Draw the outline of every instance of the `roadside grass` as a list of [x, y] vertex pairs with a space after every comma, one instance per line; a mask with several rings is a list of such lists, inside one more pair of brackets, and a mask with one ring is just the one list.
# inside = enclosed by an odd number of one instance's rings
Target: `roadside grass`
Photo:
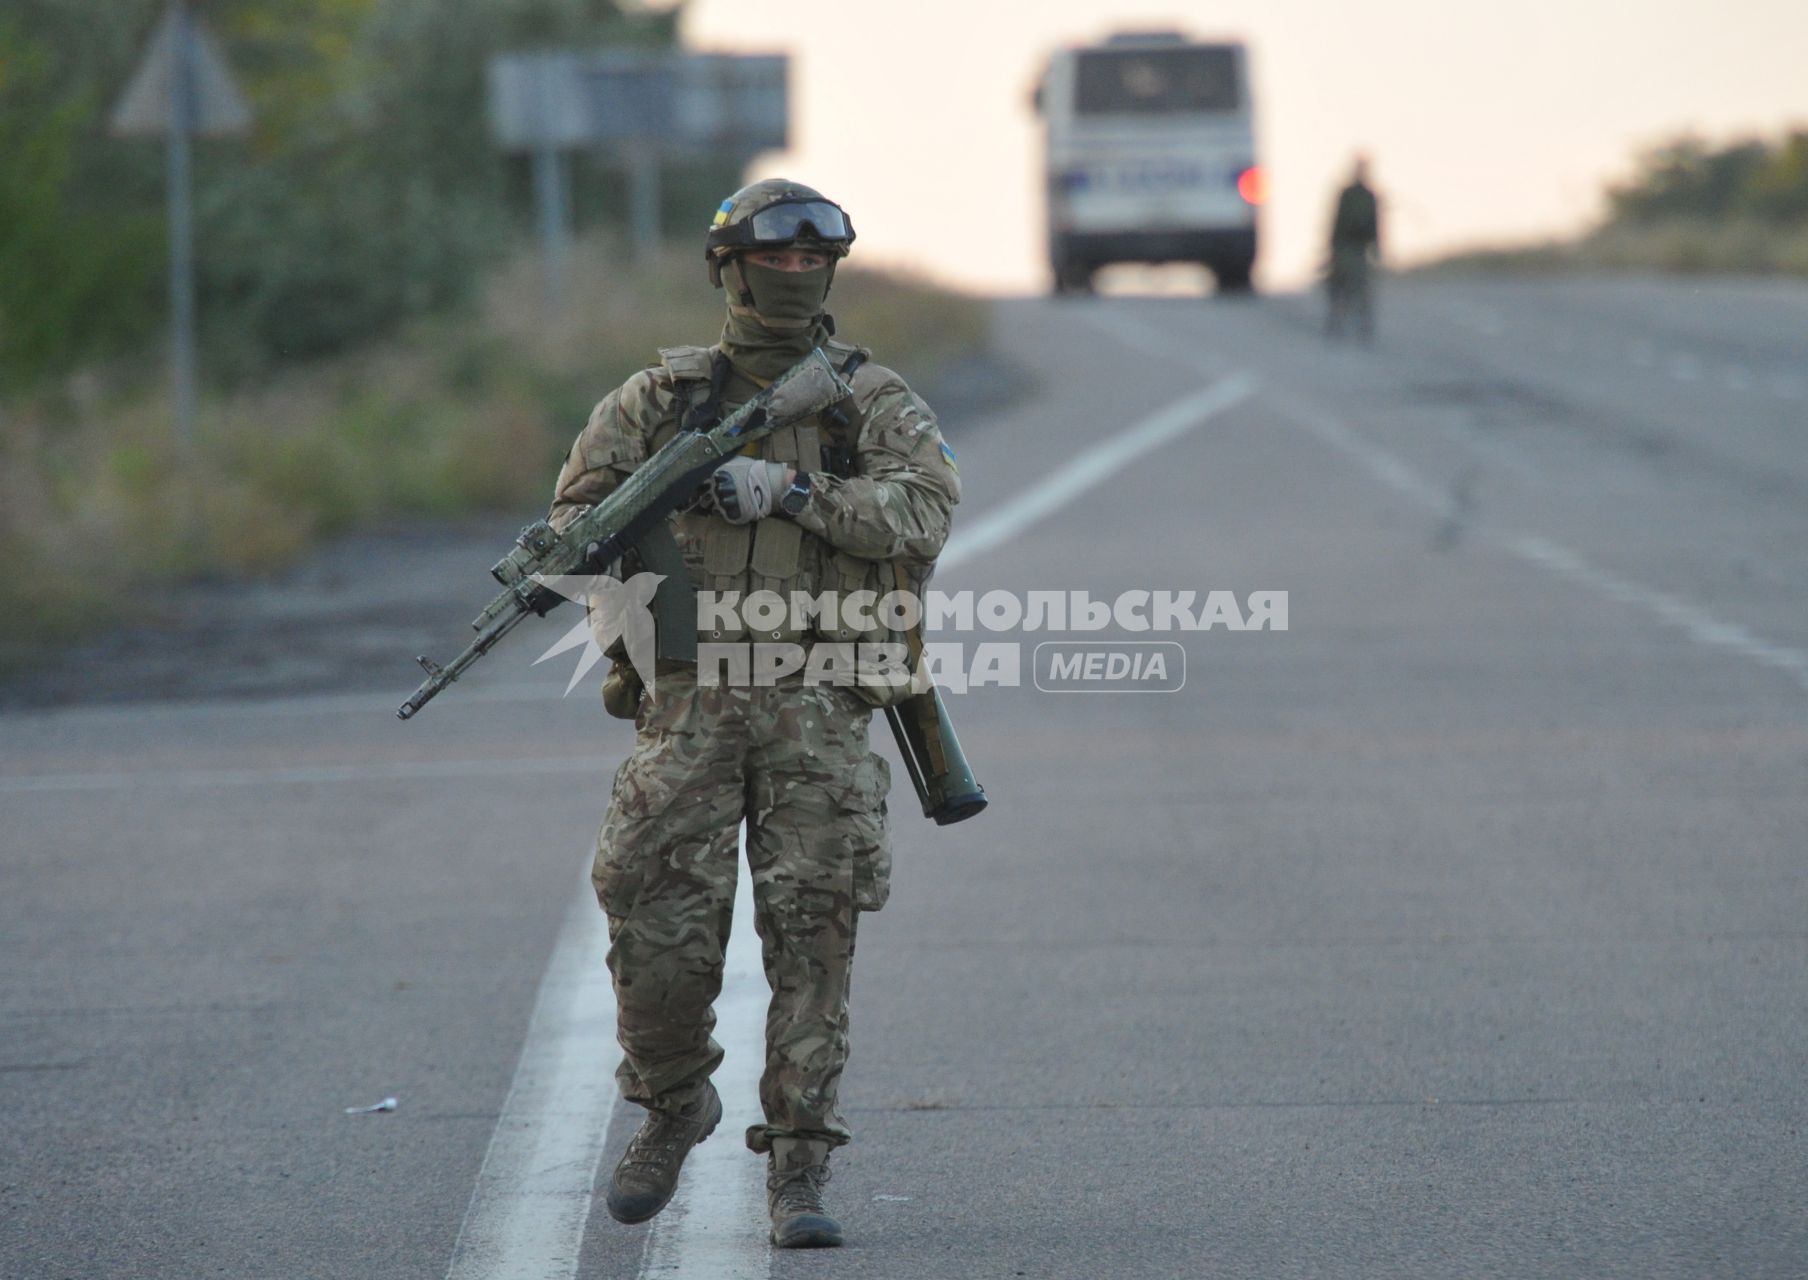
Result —
[[[95, 371], [54, 395], [0, 406], [0, 672], [19, 669], [82, 633], [146, 616], [163, 588], [196, 578], [266, 574], [292, 562], [317, 540], [358, 526], [537, 506], [548, 497], [560, 461], [597, 399], [656, 357], [658, 345], [713, 342], [721, 333], [722, 295], [708, 287], [701, 254], [672, 252], [626, 268], [615, 245], [591, 241], [574, 252], [563, 315], [545, 316], [539, 261], [525, 254], [495, 274], [475, 309], [419, 321], [395, 339], [357, 355], [289, 371], [264, 384], [206, 398], [194, 447], [184, 453], [175, 442], [165, 391], [153, 368]], [[932, 380], [938, 368], [985, 347], [985, 304], [915, 280], [843, 267], [830, 300], [843, 336], [871, 345], [912, 380]]]
[[1415, 268], [1415, 273], [1553, 274], [1592, 271], [1647, 271], [1674, 274], [1732, 274], [1808, 276], [1808, 226], [1789, 227], [1756, 220], [1674, 219], [1646, 224], [1610, 224], [1577, 239], [1461, 251]]

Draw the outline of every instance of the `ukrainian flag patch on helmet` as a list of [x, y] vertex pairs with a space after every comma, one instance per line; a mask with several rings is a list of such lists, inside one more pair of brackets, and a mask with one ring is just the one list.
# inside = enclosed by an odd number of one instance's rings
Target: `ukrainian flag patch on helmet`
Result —
[[955, 453], [944, 439], [940, 444], [940, 450], [942, 455], [949, 466], [958, 474], [958, 467], [956, 463]]
[[722, 201], [712, 225], [718, 227], [725, 224], [733, 208], [733, 198]]

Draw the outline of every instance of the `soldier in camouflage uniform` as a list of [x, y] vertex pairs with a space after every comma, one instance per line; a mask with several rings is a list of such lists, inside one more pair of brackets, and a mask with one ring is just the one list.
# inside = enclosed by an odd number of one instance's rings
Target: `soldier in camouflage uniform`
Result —
[[[659, 584], [660, 658], [652, 692], [619, 660], [604, 689], [612, 713], [635, 717], [636, 745], [617, 775], [595, 854], [593, 881], [608, 924], [623, 1059], [616, 1075], [623, 1095], [650, 1113], [612, 1176], [607, 1205], [618, 1221], [644, 1222], [670, 1201], [684, 1156], [717, 1126], [722, 1106], [709, 1078], [724, 1056], [711, 1036], [737, 877], [737, 827], [743, 820], [765, 971], [772, 990], [761, 1098], [766, 1123], [749, 1128], [747, 1145], [768, 1155], [774, 1244], [839, 1245], [842, 1230], [821, 1204], [830, 1151], [850, 1138], [836, 1098], [848, 1050], [848, 985], [859, 912], [880, 909], [889, 891], [886, 761], [868, 749], [870, 711], [909, 690], [811, 685], [800, 674], [761, 688], [709, 684], [691, 663], [667, 655], [673, 591], [695, 621], [694, 590], [834, 593], [922, 586], [947, 536], [960, 479], [930, 411], [897, 374], [866, 360], [864, 350], [836, 342], [824, 306], [836, 264], [854, 239], [843, 210], [799, 183], [769, 181], [746, 187], [720, 206], [706, 252], [712, 282], [728, 290], [728, 321], [715, 348], [673, 348], [598, 404], [562, 467], [550, 518], [557, 528], [607, 494], [694, 414], [712, 417], [732, 409], [819, 346], [851, 381], [854, 397], [825, 416], [775, 432], [717, 471], [705, 503], [669, 521], [689, 579]], [[808, 645], [875, 638], [835, 616], [750, 637]], [[700, 642], [749, 640], [715, 615]]]
[[1352, 321], [1362, 342], [1372, 342], [1374, 329], [1373, 269], [1380, 250], [1379, 204], [1367, 182], [1368, 164], [1366, 156], [1357, 156], [1350, 182], [1340, 191], [1333, 212], [1328, 264], [1326, 336], [1333, 339], [1340, 338]]

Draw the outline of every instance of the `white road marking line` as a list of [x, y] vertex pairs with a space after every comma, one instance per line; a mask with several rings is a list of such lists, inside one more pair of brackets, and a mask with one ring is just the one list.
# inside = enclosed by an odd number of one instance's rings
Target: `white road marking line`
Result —
[[1355, 461], [1383, 484], [1402, 496], [1441, 515], [1450, 514], [1452, 500], [1449, 491], [1433, 483], [1396, 456], [1370, 442], [1337, 419], [1295, 399], [1270, 396], [1271, 400], [1302, 428]]
[[[1716, 619], [1709, 612], [1673, 596], [1617, 576], [1595, 566], [1576, 553], [1547, 538], [1531, 535], [1500, 535], [1488, 539], [1517, 556], [1616, 602], [1640, 608], [1707, 649], [1737, 655], [1788, 675], [1808, 692], [1808, 653], [1764, 639], [1742, 627]], [[1391, 452], [1375, 444], [1333, 416], [1292, 397], [1270, 393], [1268, 400], [1304, 430], [1349, 456], [1383, 484], [1414, 503], [1446, 515], [1452, 506], [1449, 494]], [[1165, 347], [1165, 339], [1156, 330], [1121, 337], [1135, 345]], [[1187, 357], [1168, 347], [1167, 354], [1183, 362]], [[1121, 316], [1128, 325], [1146, 329], [1140, 323]]]
[[[741, 1280], [770, 1272], [762, 1163], [742, 1148], [739, 1130], [761, 1118], [756, 1090], [764, 1061], [764, 1017], [768, 996], [752, 917], [752, 893], [745, 866], [743, 829], [742, 863], [715, 1035], [727, 1055], [715, 1079], [725, 1107], [718, 1133], [689, 1156], [675, 1201], [654, 1221], [639, 1274], [675, 1275], [681, 1280]], [[539, 1130], [586, 1127], [600, 1146], [611, 1111], [594, 1101], [594, 1090], [575, 1100], [541, 1083], [522, 1090], [517, 1079], [478, 1183], [449, 1280], [567, 1280], [578, 1271], [577, 1248], [561, 1242], [581, 1240], [600, 1158], [593, 1154], [553, 1166], [524, 1163], [515, 1152], [540, 1149]], [[1236, 376], [1182, 398], [1052, 472], [948, 543], [937, 565], [950, 568], [1013, 538], [1094, 482], [1240, 402], [1254, 392], [1251, 380]], [[551, 1001], [613, 1007], [603, 956], [601, 916], [587, 891], [573, 907], [556, 946], [557, 958], [589, 950], [591, 959], [570, 978], [560, 963], [549, 968], [520, 1070], [555, 1054], [558, 1046], [546, 1043], [562, 1020], [538, 1016], [555, 980], [571, 988]], [[604, 1066], [615, 1055], [592, 1036], [588, 1069], [613, 1100], [613, 1080]], [[466, 1238], [507, 1243], [478, 1251]], [[507, 1125], [509, 1158], [495, 1157]]]
[[724, 1114], [717, 1132], [688, 1157], [674, 1201], [655, 1219], [638, 1275], [687, 1280], [765, 1280], [769, 1273], [768, 1219], [764, 1193], [765, 1158], [745, 1149], [744, 1129], [763, 1120], [758, 1091], [765, 1055], [765, 1018], [770, 996], [763, 970], [759, 940], [755, 931], [752, 888], [746, 857], [746, 823], [742, 823], [733, 925], [726, 953], [723, 989], [715, 1004], [717, 1023], [714, 1034], [726, 1057], [712, 1079], [723, 1101]]
[[[1808, 691], [1808, 654], [1764, 640], [1737, 625], [1719, 622], [1703, 610], [1667, 594], [1615, 576], [1586, 562], [1580, 555], [1548, 539], [1529, 535], [1504, 535], [1488, 539], [1522, 558], [1586, 587], [1615, 602], [1638, 606], [1705, 647], [1735, 654], [1789, 674]], [[1451, 497], [1394, 455], [1371, 442], [1331, 416], [1295, 400], [1271, 396], [1277, 407], [1307, 431], [1345, 453], [1387, 486], [1416, 503], [1444, 515], [1449, 512]]]
[[[1737, 625], [1720, 622], [1704, 611], [1677, 598], [1611, 574], [1588, 563], [1580, 555], [1548, 539], [1530, 535], [1506, 536], [1489, 539], [1521, 558], [1593, 590], [1614, 602], [1638, 606], [1703, 646], [1742, 656], [1792, 676], [1804, 689], [1808, 691], [1808, 654], [1764, 640]], [[1350, 456], [1381, 482], [1416, 503], [1442, 514], [1448, 512], [1451, 498], [1401, 460], [1330, 416], [1295, 400], [1273, 397], [1277, 407], [1310, 433]]]
[[[1124, 345], [1140, 353], [1153, 330], [1115, 306], [1092, 306], [1079, 311], [1077, 315], [1086, 322], [1110, 333]], [[1210, 352], [1188, 349], [1185, 354], [1184, 363], [1189, 370], [1209, 379], [1214, 379], [1235, 371], [1224, 366], [1222, 362]]]
[[1233, 375], [1184, 397], [1074, 456], [1071, 460], [952, 537], [938, 561], [938, 570], [946, 570], [1018, 536], [1027, 528], [1054, 513], [1102, 479], [1247, 399], [1255, 391], [1254, 381], [1242, 375]]
[[446, 1280], [524, 1280], [576, 1275], [596, 1175], [617, 1093], [609, 1065], [616, 1055], [614, 999], [602, 958], [607, 944], [605, 918], [587, 889], [571, 903], [538, 993], [522, 1053], [455, 1244]]
[[[1332, 417], [1315, 412], [1297, 401], [1288, 400], [1285, 405], [1293, 411], [1296, 423], [1355, 460], [1381, 482], [1403, 496], [1442, 515], [1449, 515], [1452, 503], [1450, 493], [1427, 480], [1391, 454], [1376, 447]], [[1195, 352], [1172, 342], [1168, 335], [1120, 312], [1107, 316], [1090, 314], [1086, 317], [1136, 351], [1156, 350], [1184, 367], [1204, 372], [1208, 364]], [[1271, 391], [1267, 396], [1272, 402], [1278, 398]]]
[[1489, 467], [1507, 471], [1532, 488], [1547, 482], [1545, 475], [1515, 451], [1490, 439], [1477, 428], [1475, 413], [1468, 410], [1460, 410], [1436, 419], [1445, 435], [1461, 447], [1479, 458]]
[[1527, 535], [1503, 543], [1512, 552], [1613, 601], [1640, 607], [1701, 645], [1729, 652], [1788, 674], [1808, 692], [1808, 653], [1764, 640], [1736, 624], [1725, 623], [1679, 598], [1619, 577], [1591, 564], [1570, 550], [1541, 537]]
[[0, 795], [135, 789], [334, 784], [420, 780], [427, 781], [532, 776], [539, 774], [590, 775], [603, 779], [615, 762], [615, 757], [562, 756], [541, 758], [513, 758], [461, 761], [410, 761], [331, 766], [280, 766], [214, 770], [128, 771], [0, 776]]

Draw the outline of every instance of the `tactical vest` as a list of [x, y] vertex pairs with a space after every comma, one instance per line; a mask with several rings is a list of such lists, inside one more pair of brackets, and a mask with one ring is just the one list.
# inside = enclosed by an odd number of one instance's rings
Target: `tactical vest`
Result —
[[[789, 519], [775, 516], [738, 526], [704, 511], [685, 511], [644, 537], [638, 549], [641, 569], [666, 575], [654, 598], [659, 658], [695, 662], [697, 643], [838, 641], [855, 642], [889, 638], [882, 628], [856, 629], [841, 615], [817, 619], [806, 631], [798, 628], [789, 608], [776, 628], [751, 634], [737, 608], [732, 626], [717, 617], [710, 629], [700, 629], [696, 592], [735, 593], [742, 602], [753, 592], [770, 591], [788, 604], [793, 592], [835, 592], [837, 602], [862, 589], [882, 595], [896, 585], [888, 566], [842, 553]], [[865, 419], [851, 398], [816, 416], [776, 431], [747, 447], [749, 454], [807, 471], [848, 478], [858, 474], [858, 439]], [[719, 420], [726, 361], [714, 348], [687, 346], [660, 349], [660, 357], [674, 388], [673, 411], [656, 428], [648, 444], [655, 452], [679, 430], [706, 427]], [[844, 377], [850, 381], [869, 354], [863, 349], [832, 341], [826, 348]]]

